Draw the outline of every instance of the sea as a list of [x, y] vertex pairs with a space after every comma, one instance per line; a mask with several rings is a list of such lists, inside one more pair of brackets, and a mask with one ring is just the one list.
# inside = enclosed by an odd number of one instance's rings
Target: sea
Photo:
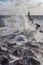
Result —
[[33, 15], [31, 16], [34, 22], [40, 24], [40, 25], [42, 28], [43, 30], [43, 15]]

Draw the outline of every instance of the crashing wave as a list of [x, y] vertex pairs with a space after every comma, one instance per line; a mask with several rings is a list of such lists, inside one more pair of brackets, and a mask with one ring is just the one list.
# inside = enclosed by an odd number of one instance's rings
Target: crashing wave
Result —
[[4, 16], [0, 16], [1, 17], [3, 22], [4, 22], [5, 26], [6, 27], [1, 27], [0, 30], [0, 64], [3, 65], [43, 65], [43, 32], [40, 25], [36, 23], [34, 23], [34, 21], [29, 14], [28, 12], [28, 16], [23, 15], [19, 15], [15, 16], [17, 15]]

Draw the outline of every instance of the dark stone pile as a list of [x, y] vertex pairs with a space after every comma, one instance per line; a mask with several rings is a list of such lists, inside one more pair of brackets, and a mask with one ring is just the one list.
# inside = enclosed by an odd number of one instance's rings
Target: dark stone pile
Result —
[[[27, 38], [24, 33], [24, 38], [23, 37], [22, 34], [19, 35], [17, 34], [15, 37], [13, 37], [14, 40], [16, 40], [16, 42], [12, 40], [12, 37], [11, 36], [13, 35], [7, 37], [9, 39], [9, 41], [6, 42], [5, 41], [0, 45], [0, 65], [41, 65], [41, 61], [40, 61], [40, 54], [43, 57], [43, 54], [40, 52], [40, 49], [42, 51], [43, 48], [42, 47], [43, 43], [37, 42], [34, 38], [31, 38], [31, 41], [28, 40], [26, 41], [26, 39], [24, 39], [26, 37]], [[19, 40], [17, 40], [18, 36], [20, 39], [23, 39], [19, 41]], [[9, 39], [9, 37], [11, 37], [11, 38]], [[19, 44], [17, 44], [18, 42]], [[19, 44], [21, 44], [20, 46]], [[5, 39], [6, 37], [4, 38]], [[23, 42], [21, 43], [21, 42]], [[21, 35], [21, 36], [20, 36]], [[22, 37], [21, 36], [22, 36]], [[17, 38], [16, 38], [17, 37]], [[16, 39], [15, 38], [16, 38]], [[11, 40], [12, 40], [12, 41]], [[1, 42], [0, 42], [1, 43]]]

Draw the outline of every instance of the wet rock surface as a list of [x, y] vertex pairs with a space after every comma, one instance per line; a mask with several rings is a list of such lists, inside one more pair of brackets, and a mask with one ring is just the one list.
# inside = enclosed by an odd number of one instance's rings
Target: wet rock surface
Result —
[[[14, 30], [14, 32], [10, 34], [9, 32], [9, 35], [3, 35], [3, 34], [0, 34], [0, 65], [43, 65], [43, 33], [41, 33], [40, 31], [38, 31], [38, 29], [35, 29], [34, 31], [33, 30], [28, 29], [21, 32], [21, 31], [17, 30], [16, 31]], [[41, 26], [40, 25], [36, 24], [36, 28]], [[33, 21], [33, 20], [29, 20], [29, 21]], [[30, 25], [31, 23], [29, 22]], [[32, 26], [34, 25], [32, 24]], [[39, 39], [37, 40], [37, 39]], [[35, 24], [34, 24], [35, 25]], [[31, 27], [30, 27], [31, 28]], [[38, 31], [38, 32], [37, 32]], [[41, 41], [40, 41], [41, 40]]]
[[[42, 47], [43, 43], [39, 42], [38, 43], [35, 39], [31, 39], [31, 41], [27, 40], [27, 38], [28, 37], [24, 36], [26, 39], [23, 38], [24, 40], [19, 40], [21, 41], [16, 40], [15, 38], [17, 38], [17, 36], [19, 37], [19, 35], [18, 35], [15, 37], [13, 41], [13, 39], [10, 40], [8, 36], [8, 40], [9, 39], [6, 43], [5, 40], [6, 37], [5, 37], [3, 42], [1, 40], [0, 44], [2, 42], [2, 44], [0, 46], [0, 55], [1, 53], [0, 58], [0, 64], [3, 65], [41, 65], [41, 62], [43, 62], [43, 57], [42, 59], [43, 55], [43, 52], [40, 51], [43, 51], [43, 45]], [[7, 59], [5, 58], [3, 58], [4, 55], [5, 57], [6, 55]], [[8, 64], [6, 64], [7, 61]], [[1, 56], [2, 54], [2, 57]], [[40, 59], [41, 59], [41, 60], [40, 61]], [[21, 38], [21, 39], [22, 39], [22, 38]]]

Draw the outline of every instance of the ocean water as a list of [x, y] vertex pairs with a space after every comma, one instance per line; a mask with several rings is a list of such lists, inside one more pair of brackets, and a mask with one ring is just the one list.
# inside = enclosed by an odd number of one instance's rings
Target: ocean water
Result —
[[[2, 35], [4, 32], [5, 36], [8, 32], [8, 34], [13, 33], [16, 28], [17, 31], [17, 29], [21, 31], [25, 29], [23, 28], [27, 29], [28, 28], [33, 29], [34, 27], [35, 26], [31, 27], [32, 24], [30, 20], [30, 22], [28, 22], [28, 18], [27, 20], [26, 16], [22, 15], [0, 15], [0, 29], [1, 27], [0, 32]], [[40, 25], [43, 31], [43, 16], [38, 16], [34, 15], [36, 16], [31, 16], [33, 20], [34, 24], [35, 23], [41, 24]], [[29, 23], [29, 25], [27, 24]], [[25, 25], [25, 26], [24, 27], [24, 25]]]
[[34, 22], [40, 24], [43, 30], [43, 16], [40, 15], [39, 17], [39, 15], [35, 16], [37, 15], [33, 16], [35, 15], [31, 16], [33, 18]]
[[[24, 21], [23, 16], [24, 15], [15, 16], [17, 15], [0, 15], [0, 28], [2, 24], [2, 27], [6, 26], [4, 24], [9, 21], [10, 22], [12, 22], [12, 23], [17, 21], [18, 19], [18, 22], [22, 20], [23, 21]], [[43, 14], [42, 16], [40, 15], [31, 15], [32, 18], [34, 22], [40, 24], [43, 28]], [[8, 22], [7, 24], [9, 25]], [[5, 19], [7, 20], [4, 20]], [[10, 19], [11, 20], [9, 20], [9, 19]], [[16, 21], [16, 19], [17, 19], [17, 20]]]

